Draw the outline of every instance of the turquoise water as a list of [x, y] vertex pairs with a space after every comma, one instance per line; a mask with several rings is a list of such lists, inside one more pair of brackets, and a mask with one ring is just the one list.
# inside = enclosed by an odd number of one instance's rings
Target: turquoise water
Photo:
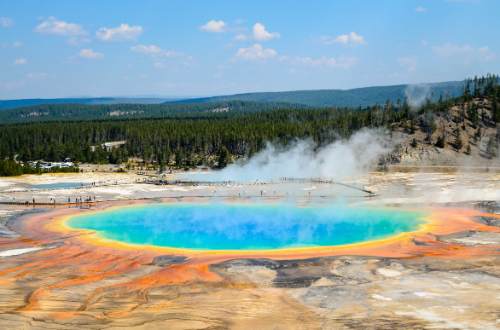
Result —
[[70, 219], [68, 224], [73, 228], [94, 230], [103, 238], [136, 244], [146, 244], [167, 247], [216, 250], [274, 249], [295, 247], [330, 246], [361, 242], [383, 238], [403, 232], [415, 230], [423, 222], [421, 213], [387, 209], [350, 208], [329, 206], [299, 207], [292, 204], [155, 204], [127, 207], [76, 216]]
[[57, 183], [37, 184], [31, 185], [31, 189], [47, 190], [68, 189], [72, 189], [81, 187], [86, 184], [82, 182], [55, 182]]

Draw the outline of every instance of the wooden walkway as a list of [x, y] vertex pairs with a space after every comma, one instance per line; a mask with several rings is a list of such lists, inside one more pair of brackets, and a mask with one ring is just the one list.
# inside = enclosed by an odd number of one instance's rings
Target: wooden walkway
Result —
[[200, 185], [213, 186], [222, 186], [239, 184], [258, 185], [266, 185], [282, 183], [299, 183], [324, 184], [328, 184], [339, 185], [348, 188], [366, 193], [370, 195], [375, 195], [374, 192], [364, 188], [348, 184], [330, 179], [314, 178], [292, 178], [284, 177], [280, 178], [278, 182], [272, 181], [257, 181], [249, 182], [227, 181], [209, 181], [175, 180], [153, 179], [146, 180], [140, 183], [160, 185], [181, 185], [196, 186]]

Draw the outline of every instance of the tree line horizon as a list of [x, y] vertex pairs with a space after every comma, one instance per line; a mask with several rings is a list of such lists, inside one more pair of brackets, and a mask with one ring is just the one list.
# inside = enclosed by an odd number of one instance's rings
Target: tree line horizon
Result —
[[[28, 165], [28, 161], [41, 160], [57, 162], [69, 158], [76, 163], [117, 164], [126, 163], [129, 158], [141, 159], [145, 166], [152, 166], [162, 171], [168, 167], [189, 169], [198, 166], [206, 166], [214, 168], [223, 168], [234, 159], [250, 157], [264, 147], [267, 141], [285, 145], [296, 139], [311, 138], [318, 147], [349, 136], [362, 128], [389, 128], [396, 123], [407, 123], [410, 131], [427, 123], [417, 119], [423, 114], [433, 116], [439, 113], [446, 113], [450, 107], [468, 102], [475, 98], [488, 98], [491, 102], [494, 125], [500, 122], [500, 89], [498, 75], [488, 75], [465, 80], [463, 94], [449, 99], [441, 97], [435, 101], [427, 99], [419, 109], [412, 109], [406, 100], [359, 108], [315, 108], [293, 105], [288, 108], [282, 104], [266, 104], [250, 103], [247, 110], [243, 101], [231, 111], [209, 112], [201, 111], [203, 105], [197, 105], [191, 112], [175, 111], [169, 116], [158, 118], [132, 118], [116, 120], [69, 120], [8, 124], [0, 125], [0, 175], [17, 175], [25, 173], [40, 173], [41, 171]], [[126, 140], [125, 145], [107, 150], [101, 146], [104, 142]], [[64, 109], [73, 105], [52, 105], [52, 107]], [[474, 110], [469, 109], [468, 117], [475, 118]], [[435, 128], [425, 127], [429, 131]], [[178, 109], [185, 109], [185, 104]]]

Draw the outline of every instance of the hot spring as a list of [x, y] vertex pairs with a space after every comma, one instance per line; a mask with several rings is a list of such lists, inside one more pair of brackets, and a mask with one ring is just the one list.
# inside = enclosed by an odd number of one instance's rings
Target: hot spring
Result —
[[30, 185], [31, 190], [32, 189], [39, 190], [50, 190], [69, 189], [73, 189], [82, 187], [86, 185], [86, 183], [82, 182], [56, 182], [54, 183], [34, 184]]
[[133, 244], [189, 249], [216, 250], [262, 250], [306, 247], [333, 246], [370, 241], [389, 237], [404, 232], [415, 231], [423, 222], [424, 213], [392, 209], [372, 208], [353, 208], [333, 206], [299, 206], [292, 204], [235, 204], [231, 203], [209, 204], [154, 204], [117, 208], [75, 216], [68, 220], [68, 224], [71, 228], [93, 230], [102, 238]]

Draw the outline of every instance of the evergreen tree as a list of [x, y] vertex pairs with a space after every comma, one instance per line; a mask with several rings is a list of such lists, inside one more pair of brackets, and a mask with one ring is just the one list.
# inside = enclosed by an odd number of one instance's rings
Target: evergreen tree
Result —
[[460, 131], [458, 127], [456, 127], [454, 132], [455, 136], [455, 141], [454, 139], [453, 145], [457, 151], [459, 151], [461, 150], [463, 146], [463, 142], [462, 140]]
[[230, 155], [228, 149], [224, 146], [222, 146], [219, 151], [218, 154], [218, 168], [223, 168], [227, 166], [230, 161]]
[[470, 144], [467, 144], [467, 146], [465, 152], [468, 156], [469, 155], [471, 154], [471, 148]]
[[491, 137], [490, 137], [487, 145], [486, 152], [490, 158], [493, 158], [497, 156], [498, 146], [495, 138]]
[[500, 108], [498, 105], [496, 96], [492, 98], [492, 114], [493, 120], [495, 123], [499, 123], [500, 121]]
[[436, 141], [435, 146], [439, 148], [444, 148], [445, 144], [445, 138], [444, 134], [438, 137]]

